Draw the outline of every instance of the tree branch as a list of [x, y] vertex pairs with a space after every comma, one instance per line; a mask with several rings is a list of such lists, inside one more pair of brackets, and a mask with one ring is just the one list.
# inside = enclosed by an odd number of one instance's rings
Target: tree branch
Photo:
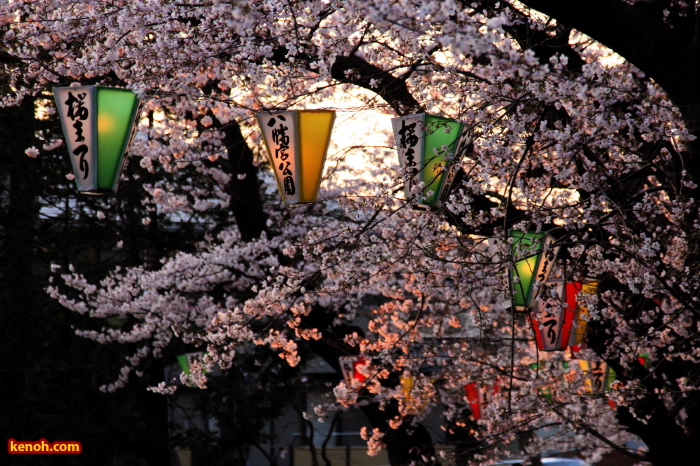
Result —
[[398, 115], [405, 115], [422, 112], [422, 107], [409, 91], [405, 79], [401, 79], [355, 55], [349, 56], [338, 56], [331, 68], [331, 76], [338, 81], [357, 85], [376, 93], [390, 105]]

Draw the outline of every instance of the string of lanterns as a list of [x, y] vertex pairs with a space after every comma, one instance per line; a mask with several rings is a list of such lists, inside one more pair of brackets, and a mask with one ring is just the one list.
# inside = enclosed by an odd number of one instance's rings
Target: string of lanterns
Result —
[[[133, 137], [136, 119], [140, 111], [140, 100], [131, 90], [94, 86], [55, 87], [54, 94], [79, 192], [93, 194], [116, 191], [128, 147]], [[508, 281], [510, 286], [510, 305], [513, 311], [527, 313], [538, 349], [542, 351], [561, 351], [570, 346], [575, 352], [584, 341], [587, 327], [588, 310], [579, 298], [596, 292], [598, 283], [594, 281], [578, 282], [547, 282], [559, 249], [553, 237], [545, 232], [509, 230], [507, 236], [510, 246]], [[472, 143], [469, 130], [463, 122], [424, 113], [392, 119], [392, 127], [403, 172], [405, 196], [417, 210], [438, 210], [445, 204], [462, 159]], [[316, 203], [336, 112], [328, 110], [260, 111], [256, 116], [282, 201], [289, 205]], [[362, 368], [369, 363], [365, 359], [343, 357], [340, 361], [342, 371], [348, 384], [356, 387], [366, 380]], [[589, 386], [594, 390], [608, 385], [609, 371], [604, 362], [579, 361], [580, 368], [591, 373]], [[476, 384], [470, 382], [465, 389], [475, 417], [480, 417], [485, 396]], [[537, 298], [544, 286], [555, 287], [559, 302]]]

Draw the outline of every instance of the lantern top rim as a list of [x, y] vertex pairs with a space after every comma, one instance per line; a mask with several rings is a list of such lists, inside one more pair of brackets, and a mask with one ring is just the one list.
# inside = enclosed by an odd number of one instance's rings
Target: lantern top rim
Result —
[[124, 91], [135, 93], [135, 91], [127, 87], [122, 87], [114, 86], [99, 84], [82, 84], [78, 85], [64, 85], [54, 86], [50, 89], [69, 89], [92, 88], [100, 88], [113, 90]]
[[563, 278], [556, 277], [558, 278], [548, 278], [546, 283], [559, 284], [572, 284], [576, 283], [583, 284], [587, 284], [596, 283], [600, 281], [600, 279], [587, 277], [582, 279], [574, 280], [567, 279]]
[[447, 120], [458, 121], [463, 121], [458, 118], [455, 118], [438, 114], [434, 113], [431, 113], [423, 111], [423, 112], [414, 113], [405, 115], [401, 115], [396, 117], [391, 118], [394, 119], [399, 119], [409, 117], [414, 117], [424, 115]]
[[271, 113], [292, 112], [326, 112], [335, 113], [337, 110], [327, 109], [265, 109], [256, 112], [256, 114], [263, 113]]

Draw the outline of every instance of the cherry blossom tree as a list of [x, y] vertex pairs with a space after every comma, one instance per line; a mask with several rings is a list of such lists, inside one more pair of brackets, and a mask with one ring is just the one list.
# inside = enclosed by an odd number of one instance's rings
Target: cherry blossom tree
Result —
[[[130, 155], [144, 172], [163, 169], [177, 175], [178, 183], [155, 180], [146, 184], [144, 202], [153, 212], [195, 216], [210, 210], [231, 211], [236, 222], [221, 218], [196, 251], [171, 251], [161, 263], [116, 270], [97, 284], [78, 271], [67, 271], [48, 291], [67, 308], [99, 319], [120, 318], [130, 325], [77, 332], [102, 343], [120, 342], [137, 348], [107, 390], [123, 386], [149, 360], [162, 357], [176, 343], [197, 346], [208, 354], [187, 381], [205, 387], [207, 369], [231, 366], [250, 344], [269, 347], [294, 366], [300, 362], [300, 347], [310, 348], [338, 369], [338, 355], [360, 355], [368, 361], [361, 386], [341, 381], [335, 389], [336, 403], [316, 409], [321, 418], [352, 406], [362, 407], [371, 422], [364, 433], [371, 452], [387, 446], [394, 464], [437, 461], [420, 423], [430, 411], [444, 406], [445, 432], [456, 440], [458, 457], [487, 461], [504, 453], [503, 446], [518, 440], [528, 456], [548, 450], [578, 453], [594, 461], [610, 449], [656, 464], [673, 464], [691, 456], [698, 439], [698, 232], [699, 80], [695, 2], [618, 0], [556, 1], [272, 1], [231, 2], [57, 1], [12, 2], [1, 7], [5, 89], [3, 105], [12, 106], [55, 85], [75, 82], [126, 85], [143, 95], [146, 105]], [[596, 280], [599, 292], [583, 297], [588, 314], [587, 344], [572, 358], [568, 353], [538, 353], [527, 318], [511, 310], [509, 230], [548, 231], [560, 252], [552, 277], [569, 281]], [[319, 202], [309, 207], [281, 208], [265, 163], [254, 113], [265, 109], [333, 107], [340, 113]], [[473, 143], [455, 158], [461, 174], [445, 207], [433, 213], [412, 210], [411, 199], [421, 185], [405, 196], [388, 118], [421, 111], [465, 121]], [[370, 121], [381, 142], [364, 143], [349, 129], [354, 118]], [[488, 398], [477, 417], [467, 394], [471, 385]], [[564, 306], [552, 287], [539, 282], [541, 302]], [[645, 452], [625, 447], [633, 435], [645, 441]], [[558, 425], [562, 435], [533, 435], [537, 430]], [[606, 390], [596, 390], [594, 377], [607, 374]], [[210, 189], [199, 189], [193, 178], [211, 179]], [[168, 380], [155, 389], [166, 393], [176, 388]], [[585, 367], [610, 368], [594, 375]], [[139, 182], [138, 172], [121, 189]]]

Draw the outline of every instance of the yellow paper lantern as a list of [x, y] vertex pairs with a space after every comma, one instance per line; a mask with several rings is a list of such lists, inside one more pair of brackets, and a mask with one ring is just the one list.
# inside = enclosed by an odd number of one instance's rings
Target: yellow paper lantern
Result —
[[284, 204], [306, 204], [316, 202], [336, 112], [327, 110], [290, 110], [277, 112], [260, 112], [256, 116], [263, 135], [269, 159]]

